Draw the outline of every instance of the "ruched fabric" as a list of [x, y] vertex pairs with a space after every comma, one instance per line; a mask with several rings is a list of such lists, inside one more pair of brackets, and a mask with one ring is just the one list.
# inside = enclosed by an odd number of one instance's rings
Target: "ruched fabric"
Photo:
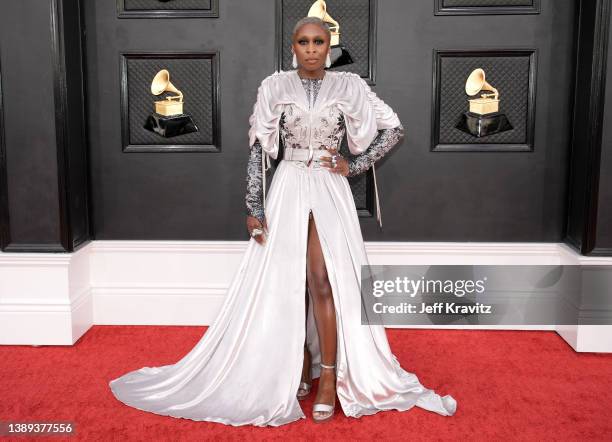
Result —
[[[377, 96], [360, 76], [354, 73], [339, 71], [326, 71], [313, 111], [317, 111], [335, 103], [345, 116], [348, 146], [351, 153], [357, 155], [366, 150], [376, 136], [379, 129], [390, 129], [400, 125], [400, 121], [393, 109]], [[279, 147], [279, 123], [285, 104], [296, 104], [308, 112], [309, 108], [306, 95], [300, 82], [299, 76], [296, 70], [290, 71], [277, 71], [264, 79], [258, 89], [257, 99], [250, 117], [249, 143], [252, 147], [258, 138], [263, 150], [273, 159], [277, 159]]]

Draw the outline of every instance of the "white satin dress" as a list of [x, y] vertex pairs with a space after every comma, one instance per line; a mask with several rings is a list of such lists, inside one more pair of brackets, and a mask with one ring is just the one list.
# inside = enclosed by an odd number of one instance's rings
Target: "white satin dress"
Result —
[[[360, 268], [368, 263], [355, 204], [347, 178], [329, 171], [313, 162], [309, 167], [299, 162], [282, 160], [275, 171], [265, 203], [265, 212], [269, 233], [264, 246], [250, 239], [217, 318], [194, 348], [175, 364], [156, 367], [142, 367], [109, 382], [110, 388], [118, 400], [134, 408], [162, 415], [234, 425], [280, 426], [306, 417], [296, 397], [301, 378], [305, 336], [312, 355], [313, 378], [319, 377], [320, 350], [312, 308], [308, 314], [306, 331], [304, 325], [308, 220], [311, 210], [316, 224], [333, 294], [338, 332], [337, 359], [337, 395], [344, 415], [354, 417], [373, 414], [383, 410], [407, 410], [415, 406], [446, 416], [454, 415], [457, 404], [452, 395], [441, 396], [421, 385], [416, 375], [403, 369], [389, 347], [384, 327], [379, 325], [361, 325]], [[264, 151], [272, 146], [265, 142], [279, 135], [273, 125], [266, 125], [273, 131], [267, 139], [256, 120], [261, 117], [257, 110], [264, 103], [261, 87], [251, 121], [252, 146], [256, 138], [263, 140]], [[335, 80], [348, 81], [354, 87], [365, 88], [355, 77], [337, 78], [344, 73], [327, 71], [319, 93], [319, 101], [333, 90]], [[265, 81], [286, 80], [303, 90], [295, 70], [267, 77]], [[313, 110], [301, 99], [286, 93], [282, 112], [288, 111], [287, 106], [301, 106], [301, 112]], [[364, 111], [381, 116], [383, 102], [371, 100]], [[356, 114], [346, 113], [347, 124], [355, 123]], [[357, 148], [358, 133], [353, 130], [353, 147]], [[373, 139], [365, 137], [363, 151]], [[383, 128], [385, 123], [374, 118], [373, 122]], [[333, 107], [338, 103], [332, 99], [327, 104]], [[355, 125], [362, 130], [363, 120]]]

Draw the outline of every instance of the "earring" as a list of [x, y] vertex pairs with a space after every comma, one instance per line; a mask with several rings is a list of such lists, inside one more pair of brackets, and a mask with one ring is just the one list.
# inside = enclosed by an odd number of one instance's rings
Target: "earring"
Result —
[[326, 59], [325, 65], [328, 69], [331, 65], [331, 61], [330, 54], [328, 51]]
[[292, 64], [293, 68], [297, 69], [298, 68], [298, 64], [297, 59], [295, 52], [293, 53], [293, 57]]

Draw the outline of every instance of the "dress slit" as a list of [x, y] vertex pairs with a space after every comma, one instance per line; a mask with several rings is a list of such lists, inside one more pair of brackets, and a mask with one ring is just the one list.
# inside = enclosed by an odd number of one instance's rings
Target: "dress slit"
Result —
[[345, 416], [358, 417], [387, 409], [405, 410], [417, 406], [444, 415], [453, 415], [457, 402], [450, 396], [442, 397], [422, 386], [415, 375], [402, 369], [389, 348], [383, 325], [361, 325], [360, 270], [368, 262], [352, 193], [345, 177], [323, 170], [304, 170], [298, 163], [282, 160], [276, 170], [266, 200], [265, 214], [270, 232], [263, 247], [251, 237], [216, 319], [193, 349], [175, 364], [134, 370], [109, 382], [114, 396], [127, 405], [156, 414], [235, 425], [277, 426], [305, 418], [296, 395], [301, 378], [305, 339], [312, 356], [312, 378], [320, 377], [320, 351], [313, 309], [308, 309], [306, 331], [304, 327], [308, 218], [304, 216], [310, 210], [317, 229], [333, 297], [337, 324], [336, 393]]
[[[332, 281], [333, 265], [333, 259], [329, 249], [328, 242], [319, 228], [314, 211], [309, 209], [309, 218], [312, 213], [312, 218], [315, 225], [323, 257], [328, 280], [331, 288], [335, 315], [337, 348], [335, 358], [336, 364], [338, 363], [340, 351], [339, 346], [341, 342], [340, 336], [341, 330], [341, 316], [338, 310], [339, 297], [337, 295], [337, 285]], [[319, 339], [318, 330], [316, 326], [316, 320], [314, 317], [313, 298], [310, 287], [307, 284], [307, 288], [309, 295], [309, 308], [308, 315], [312, 317], [312, 321], [308, 322], [306, 333], [307, 338], [312, 342], [307, 342], [311, 355], [311, 367], [312, 379], [320, 378], [320, 362], [322, 362]], [[337, 386], [337, 378], [336, 380], [336, 388]]]

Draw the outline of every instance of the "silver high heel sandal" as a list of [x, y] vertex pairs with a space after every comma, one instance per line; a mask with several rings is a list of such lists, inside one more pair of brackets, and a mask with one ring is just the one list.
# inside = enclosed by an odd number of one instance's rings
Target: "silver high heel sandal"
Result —
[[296, 395], [298, 400], [303, 400], [310, 394], [311, 388], [311, 384], [304, 382], [300, 382], [300, 384], [297, 395]]
[[[320, 423], [328, 420], [332, 418], [334, 414], [335, 406], [335, 394], [334, 396], [334, 401], [332, 405], [321, 403], [315, 403], [313, 407], [313, 419], [316, 423]], [[336, 365], [327, 365], [320, 363], [321, 368], [331, 369], [335, 369]], [[320, 415], [314, 414], [318, 412], [319, 413], [326, 413], [322, 415], [318, 414]]]
[[[311, 391], [312, 383], [302, 382], [301, 381], [299, 385], [298, 391], [296, 395], [298, 400], [303, 400], [309, 395]], [[309, 355], [309, 363], [311, 363], [310, 357]], [[310, 372], [310, 368], [309, 366], [309, 370]]]

